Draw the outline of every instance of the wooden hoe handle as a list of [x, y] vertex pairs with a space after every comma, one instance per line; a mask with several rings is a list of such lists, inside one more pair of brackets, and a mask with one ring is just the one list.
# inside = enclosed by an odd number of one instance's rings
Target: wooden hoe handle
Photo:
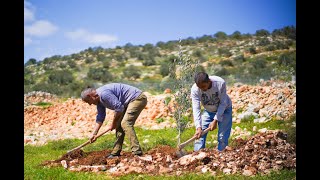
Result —
[[[196, 139], [196, 136], [193, 136], [193, 137], [183, 143], [181, 143], [178, 147], [179, 150], [183, 149], [184, 147]], [[203, 132], [202, 130], [201, 136], [202, 136], [208, 132], [209, 130], [209, 128], [205, 129]]]
[[[68, 151], [68, 153], [75, 151], [87, 145], [88, 144], [90, 144], [90, 140], [89, 140], [84, 143], [73, 149]], [[106, 130], [105, 131], [101, 133], [96, 136], [96, 140], [98, 138], [109, 131], [111, 130], [108, 130], [110, 129]]]

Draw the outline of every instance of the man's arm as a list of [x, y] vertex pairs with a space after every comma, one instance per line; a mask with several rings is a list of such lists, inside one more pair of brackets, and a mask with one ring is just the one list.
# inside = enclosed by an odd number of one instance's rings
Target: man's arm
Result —
[[192, 106], [194, 120], [195, 128], [196, 126], [196, 131], [195, 136], [198, 138], [200, 138], [202, 130], [202, 126], [200, 112], [201, 109], [200, 104], [200, 98], [198, 93], [195, 88], [191, 88], [191, 92]]
[[122, 115], [122, 112], [120, 112], [114, 111], [114, 116], [112, 122], [110, 126], [110, 130], [112, 130], [116, 128], [117, 123], [120, 119]]
[[101, 126], [102, 126], [102, 122], [96, 122], [94, 130], [92, 135], [97, 135], [97, 133], [98, 133]]
[[91, 143], [95, 141], [96, 140], [96, 136], [105, 119], [106, 113], [105, 107], [103, 105], [99, 104], [97, 106], [97, 111], [96, 122], [95, 127], [93, 132], [90, 136], [89, 138], [90, 142]]
[[93, 132], [91, 136], [89, 137], [90, 143], [94, 142], [96, 140], [96, 136], [99, 131], [100, 127], [102, 126], [102, 122], [100, 122], [96, 121], [95, 127]]
[[217, 128], [217, 122], [218, 122], [215, 118], [209, 125], [209, 127], [208, 127], [210, 131], [211, 131]]
[[228, 101], [227, 98], [226, 89], [226, 85], [224, 81], [221, 85], [222, 86], [218, 89], [220, 89], [219, 96], [220, 101], [219, 105], [217, 109], [216, 115], [214, 116], [214, 120], [216, 120], [220, 122], [222, 121], [222, 119], [223, 113], [228, 105], [227, 102]]

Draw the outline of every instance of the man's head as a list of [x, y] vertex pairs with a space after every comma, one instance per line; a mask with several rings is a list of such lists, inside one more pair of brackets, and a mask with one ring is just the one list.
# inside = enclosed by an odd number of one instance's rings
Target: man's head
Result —
[[212, 84], [211, 80], [209, 78], [208, 74], [204, 72], [199, 72], [195, 74], [194, 79], [194, 80], [196, 84], [202, 91], [206, 91], [207, 89], [211, 88]]
[[86, 88], [86, 89], [82, 91], [81, 96], [82, 100], [87, 103], [91, 105], [92, 104], [93, 104], [97, 105], [99, 102], [100, 98], [95, 89], [93, 88]]

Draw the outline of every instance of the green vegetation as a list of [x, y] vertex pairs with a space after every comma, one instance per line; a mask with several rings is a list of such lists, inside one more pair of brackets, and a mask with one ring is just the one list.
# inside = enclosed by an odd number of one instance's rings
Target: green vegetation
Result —
[[[51, 168], [40, 166], [45, 161], [58, 159], [69, 150], [87, 141], [87, 139], [64, 139], [66, 140], [52, 141], [43, 146], [36, 146], [26, 145], [24, 148], [24, 179], [114, 179], [102, 173], [102, 174], [90, 172], [73, 172], [66, 170], [62, 167], [49, 167]], [[136, 132], [139, 139], [148, 139], [148, 141], [141, 142], [144, 153], [159, 145], [168, 145], [172, 147], [176, 147], [177, 136], [177, 132], [175, 128], [170, 128], [158, 130], [151, 130], [139, 128], [136, 128]], [[268, 175], [257, 175], [254, 177], [249, 177], [241, 175], [225, 175], [218, 171], [215, 177], [209, 174], [196, 174], [192, 173], [173, 178], [177, 179], [232, 179], [236, 180], [241, 179], [245, 180], [250, 179], [262, 179], [260, 180], [279, 179], [284, 180], [295, 179], [296, 175], [296, 171], [283, 169], [278, 172], [273, 172]], [[282, 130], [288, 134], [288, 142], [295, 143], [295, 128], [291, 124], [296, 121], [296, 117], [292, 116], [289, 120], [278, 120], [274, 119], [264, 123], [253, 123], [249, 117], [247, 121], [237, 124], [233, 124], [233, 130], [237, 126], [243, 129], [251, 131], [254, 125], [257, 129], [266, 128], [270, 130], [278, 129]], [[110, 133], [103, 136], [94, 143], [83, 148], [84, 152], [96, 151], [106, 149], [113, 149], [114, 134]], [[146, 175], [133, 174], [122, 176], [121, 179], [172, 179], [172, 177], [166, 176], [152, 176]], [[216, 144], [212, 143], [216, 140], [217, 130], [210, 131], [207, 137], [207, 148], [216, 148]], [[181, 136], [181, 140], [184, 142], [194, 135], [195, 131], [194, 128], [186, 128], [184, 132]], [[194, 149], [192, 143], [184, 148], [186, 151], [190, 152]], [[125, 139], [123, 150], [128, 152], [128, 147], [125, 145], [129, 144], [126, 138]], [[232, 146], [235, 135], [230, 137], [230, 146]], [[253, 132], [254, 135], [257, 132]]]
[[[154, 45], [149, 43], [142, 45], [133, 45], [129, 43], [123, 46], [118, 46], [114, 48], [90, 47], [78, 53], [64, 56], [56, 55], [45, 58], [40, 62], [32, 58], [25, 63], [24, 72], [24, 92], [39, 91], [47, 92], [64, 97], [78, 97], [82, 89], [89, 86], [98, 86], [102, 83], [119, 82], [130, 82], [139, 88], [154, 94], [162, 93], [166, 88], [171, 87], [169, 84], [162, 84], [164, 79], [168, 79], [171, 71], [169, 65], [173, 60], [178, 58], [179, 51], [182, 45], [184, 55], [190, 55], [190, 62], [200, 61], [200, 68], [209, 74], [221, 76], [231, 85], [234, 83], [239, 82], [246, 84], [254, 84], [258, 83], [260, 79], [268, 80], [272, 78], [289, 81], [296, 75], [296, 28], [292, 26], [287, 26], [280, 29], [276, 29], [271, 32], [263, 29], [257, 30], [255, 34], [242, 34], [238, 30], [228, 36], [225, 32], [219, 31], [212, 35], [204, 35], [196, 38], [190, 37], [179, 41], [175, 40], [164, 42], [159, 42]], [[168, 83], [172, 80], [169, 78]]]
[[159, 123], [164, 122], [164, 118], [156, 118], [156, 122]]
[[48, 102], [38, 102], [33, 105], [44, 107], [42, 108], [46, 108], [52, 105], [52, 103]]

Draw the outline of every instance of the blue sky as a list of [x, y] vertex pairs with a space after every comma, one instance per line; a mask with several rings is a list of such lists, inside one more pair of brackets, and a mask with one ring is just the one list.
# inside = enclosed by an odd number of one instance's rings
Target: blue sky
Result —
[[104, 48], [112, 48], [116, 46], [122, 46], [128, 43], [135, 45], [143, 45], [147, 43], [155, 44], [160, 41], [165, 42], [172, 40], [177, 40], [191, 37], [195, 38], [205, 35], [213, 35], [219, 31], [223, 31], [229, 35], [236, 31], [253, 34], [258, 30], [263, 29], [267, 30], [271, 32], [275, 29], [279, 29], [285, 26], [296, 26], [296, 0], [90, 0], [24, 0], [24, 62], [27, 62], [30, 58], [34, 58], [38, 61], [54, 55], [68, 55], [79, 52], [88, 48], [100, 46]]

